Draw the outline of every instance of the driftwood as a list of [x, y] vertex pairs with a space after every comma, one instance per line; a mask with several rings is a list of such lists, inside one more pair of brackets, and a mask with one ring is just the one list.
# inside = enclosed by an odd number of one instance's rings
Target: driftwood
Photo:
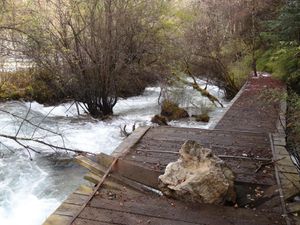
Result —
[[[41, 126], [45, 119], [47, 118], [54, 108], [46, 115], [43, 117], [41, 121], [37, 124], [34, 123], [28, 119], [29, 114], [31, 110], [31, 104], [30, 106], [25, 116], [26, 117], [22, 117], [10, 112], [0, 108], [0, 112], [5, 113], [17, 119], [21, 119], [21, 122], [15, 135], [11, 135], [0, 133], [0, 137], [2, 138], [11, 140], [15, 142], [26, 150], [28, 154], [30, 159], [32, 160], [31, 152], [40, 153], [42, 152], [28, 144], [30, 143], [37, 143], [45, 146], [56, 151], [65, 151], [83, 155], [89, 154], [90, 155], [96, 155], [93, 153], [84, 151], [65, 147], [64, 139], [62, 134], [55, 132], [50, 129], [45, 128]], [[37, 130], [42, 130], [50, 134], [52, 134], [56, 135], [60, 137], [62, 141], [62, 146], [55, 145], [47, 142], [42, 139], [46, 137], [34, 137]], [[21, 130], [25, 123], [26, 123], [34, 127], [34, 129], [31, 135], [29, 136], [21, 136], [19, 135]], [[8, 150], [13, 151], [10, 147], [0, 142], [3, 146], [7, 148]]]
[[96, 155], [95, 153], [79, 150], [69, 148], [55, 145], [48, 143], [39, 139], [34, 139], [30, 138], [13, 136], [9, 135], [0, 134], [0, 137], [7, 139], [13, 140], [14, 141], [21, 146], [28, 150], [30, 150], [37, 153], [41, 153], [41, 151], [39, 151], [30, 146], [23, 143], [21, 142], [23, 141], [28, 142], [32, 142], [36, 143], [41, 144], [48, 147], [53, 149], [54, 150], [61, 150], [71, 152], [78, 154], [85, 155], [87, 154], [92, 155]]
[[124, 127], [120, 126], [120, 132], [122, 136], [127, 137], [132, 134], [133, 131], [134, 132], [136, 128], [136, 124], [134, 123], [133, 127], [132, 125], [132, 132], [129, 132], [128, 132], [126, 128], [127, 128], [127, 125], [122, 126]]

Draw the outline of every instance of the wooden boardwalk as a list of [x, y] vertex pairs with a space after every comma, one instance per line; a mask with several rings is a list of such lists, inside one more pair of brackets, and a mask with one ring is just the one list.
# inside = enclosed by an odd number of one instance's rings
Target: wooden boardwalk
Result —
[[[263, 225], [284, 224], [297, 224], [297, 217], [292, 214], [300, 211], [299, 204], [292, 201], [293, 197], [300, 192], [300, 182], [298, 172], [294, 166], [285, 147], [285, 138], [282, 126], [284, 126], [284, 109], [280, 100], [267, 97], [267, 90], [284, 90], [283, 85], [269, 77], [251, 78], [235, 101], [220, 120], [213, 130], [166, 127], [140, 127], [122, 143], [111, 156], [100, 154], [95, 161], [82, 156], [77, 158], [80, 164], [91, 170], [85, 178], [95, 184], [95, 188], [81, 187], [70, 196], [46, 221], [43, 225], [61, 225], [65, 224], [88, 225], [106, 225], [110, 224], [129, 225], [141, 224], [166, 225], [190, 225], [194, 224], [209, 225], [225, 225], [233, 224], [242, 225], [259, 224]], [[231, 167], [236, 176], [237, 205], [216, 206], [186, 203], [164, 197], [157, 191], [158, 176], [163, 173], [167, 164], [178, 159], [178, 151], [185, 140], [194, 140], [211, 149]]]

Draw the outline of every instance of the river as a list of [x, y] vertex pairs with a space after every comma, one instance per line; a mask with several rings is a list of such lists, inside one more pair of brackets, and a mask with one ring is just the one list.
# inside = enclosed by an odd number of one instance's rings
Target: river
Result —
[[[42, 150], [41, 154], [31, 153], [32, 160], [30, 160], [28, 153], [14, 142], [0, 137], [0, 225], [40, 225], [60, 204], [65, 198], [81, 184], [85, 182], [82, 177], [86, 171], [72, 162], [72, 154], [66, 153], [56, 153], [44, 146], [37, 145], [35, 149]], [[55, 132], [63, 134], [63, 142], [60, 136], [43, 132], [26, 123], [24, 123], [18, 135], [21, 137], [30, 136], [34, 133], [35, 137], [43, 137], [49, 143], [60, 145], [64, 142], [66, 147], [97, 153], [103, 152], [109, 154], [120, 144], [123, 138], [120, 133], [120, 126], [127, 125], [129, 131], [133, 124], [137, 126], [151, 125], [151, 117], [159, 112], [159, 107], [157, 103], [160, 89], [156, 87], [150, 87], [140, 96], [120, 100], [114, 108], [115, 116], [109, 121], [98, 121], [86, 116], [78, 116], [75, 105], [70, 108], [71, 103], [62, 104], [54, 108], [41, 105], [35, 102], [31, 103], [25, 102], [8, 102], [0, 104], [1, 109], [20, 116], [25, 117], [30, 108], [28, 116], [29, 120]], [[21, 121], [6, 113], [0, 113], [0, 126], [2, 134], [16, 134], [20, 125]], [[213, 121], [224, 109], [214, 108], [210, 114], [212, 120], [208, 123], [195, 122], [191, 119], [172, 122], [171, 125], [185, 127], [208, 128]], [[199, 94], [190, 88], [185, 88], [184, 92], [188, 99], [193, 98], [193, 104], [210, 104], [205, 100]], [[223, 93], [215, 86], [208, 86], [208, 90], [216, 96], [222, 97]], [[193, 106], [187, 108], [191, 114], [198, 109]]]

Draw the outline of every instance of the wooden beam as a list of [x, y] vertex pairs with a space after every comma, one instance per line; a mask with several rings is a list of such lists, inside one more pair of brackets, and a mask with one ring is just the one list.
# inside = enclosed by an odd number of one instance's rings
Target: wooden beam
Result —
[[88, 169], [94, 173], [97, 174], [104, 174], [106, 170], [106, 168], [97, 163], [86, 157], [81, 155], [80, 155], [76, 157], [75, 158], [76, 162], [80, 165]]
[[62, 204], [61, 204], [57, 210], [56, 210], [54, 214], [57, 215], [64, 216], [68, 216], [73, 217], [80, 209], [80, 207], [81, 206], [72, 204], [64, 203]]
[[84, 195], [90, 195], [93, 191], [94, 190], [90, 187], [83, 185], [82, 185], [73, 193]]
[[94, 184], [98, 184], [101, 180], [102, 177], [91, 172], [87, 173], [84, 177], [84, 179]]
[[52, 214], [52, 215], [47, 218], [47, 220], [42, 224], [45, 225], [65, 225], [69, 223], [72, 219], [72, 217], [66, 216], [64, 216]]
[[[119, 159], [117, 163], [115, 165], [112, 172], [121, 176], [142, 184], [148, 186], [152, 188], [158, 189], [158, 176], [162, 174], [160, 173], [162, 172], [153, 170], [143, 167], [139, 165], [123, 159]], [[98, 162], [102, 165], [100, 166], [106, 167], [111, 164], [111, 163], [114, 159], [114, 157], [101, 153], [101, 154], [97, 156], [98, 160]]]
[[129, 136], [116, 148], [112, 154], [112, 156], [117, 157], [124, 157], [131, 148], [144, 136], [151, 127], [150, 126], [147, 126], [143, 127], [139, 127]]

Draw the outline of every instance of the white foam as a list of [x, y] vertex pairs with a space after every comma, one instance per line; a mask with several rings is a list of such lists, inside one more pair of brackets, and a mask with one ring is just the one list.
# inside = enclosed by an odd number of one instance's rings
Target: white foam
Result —
[[[36, 225], [41, 224], [52, 211], [54, 211], [59, 204], [78, 184], [83, 182], [82, 175], [79, 170], [72, 167], [67, 166], [59, 167], [46, 157], [48, 152], [52, 150], [41, 145], [34, 146], [45, 150], [46, 155], [33, 155], [35, 160], [33, 162], [29, 161], [26, 152], [16, 153], [11, 153], [0, 145], [0, 149], [8, 155], [0, 160], [0, 225]], [[120, 99], [114, 109], [116, 115], [110, 121], [98, 121], [85, 117], [77, 118], [77, 108], [71, 103], [65, 103], [54, 108], [42, 105], [35, 102], [31, 103], [27, 103], [11, 102], [0, 105], [1, 108], [8, 110], [19, 115], [25, 116], [30, 106], [31, 110], [29, 117], [30, 120], [38, 123], [43, 120], [42, 126], [53, 131], [64, 134], [64, 146], [61, 137], [51, 134], [46, 134], [41, 130], [35, 130], [35, 137], [41, 137], [46, 136], [45, 140], [53, 144], [96, 153], [104, 152], [109, 154], [116, 148], [123, 138], [120, 134], [120, 126], [127, 125], [129, 132], [134, 124], [138, 126], [151, 124], [151, 117], [159, 112], [159, 107], [157, 103], [160, 90], [158, 87], [151, 87], [146, 89], [143, 95], [126, 99]], [[11, 116], [1, 113], [0, 118], [0, 125], [1, 131], [10, 134], [14, 134], [20, 124], [20, 120], [12, 120]], [[185, 127], [208, 128], [210, 124], [198, 123], [192, 120], [185, 120], [183, 121], [173, 121], [170, 125]], [[189, 88], [187, 90], [195, 103], [203, 102], [203, 97], [195, 91]], [[35, 128], [26, 123], [20, 133], [20, 136], [31, 135]], [[20, 148], [16, 143], [2, 138], [1, 141], [11, 148], [16, 150]], [[209, 85], [207, 88], [215, 94], [222, 95], [216, 87]], [[196, 109], [188, 108], [192, 111]], [[49, 114], [48, 118], [43, 118]]]

